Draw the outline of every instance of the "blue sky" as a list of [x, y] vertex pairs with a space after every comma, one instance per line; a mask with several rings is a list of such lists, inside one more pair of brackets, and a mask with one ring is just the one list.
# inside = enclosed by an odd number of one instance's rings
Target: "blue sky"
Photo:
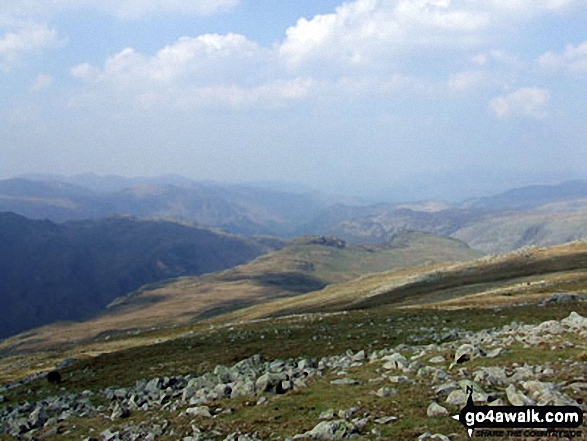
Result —
[[587, 4], [581, 0], [384, 0], [282, 2], [243, 0], [4, 0], [0, 6], [0, 178], [26, 173], [154, 175], [173, 173], [193, 178], [233, 182], [292, 181], [325, 190], [393, 199], [426, 198], [457, 198], [496, 192], [512, 186], [587, 177], [585, 166], [587, 131]]

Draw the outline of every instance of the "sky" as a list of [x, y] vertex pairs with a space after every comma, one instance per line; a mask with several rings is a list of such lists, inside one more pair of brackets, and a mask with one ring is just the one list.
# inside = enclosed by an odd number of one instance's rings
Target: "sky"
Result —
[[89, 173], [131, 176], [181, 175], [192, 179], [231, 182], [279, 181], [294, 182], [325, 191], [390, 199], [456, 198], [495, 193], [514, 186], [586, 178], [587, 130], [587, 3], [583, 0], [357, 0], [353, 1], [187, 0], [2, 0], [0, 7], [0, 179], [30, 173], [76, 174]]

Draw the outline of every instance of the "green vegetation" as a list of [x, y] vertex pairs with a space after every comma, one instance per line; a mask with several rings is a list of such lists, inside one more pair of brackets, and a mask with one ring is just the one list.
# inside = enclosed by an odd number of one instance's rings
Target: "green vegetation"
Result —
[[279, 251], [260, 256], [252, 262], [221, 272], [198, 277], [185, 277], [144, 287], [135, 293], [116, 300], [105, 313], [88, 321], [77, 323], [57, 324], [36, 330], [34, 334], [13, 337], [0, 344], [0, 350], [41, 348], [90, 339], [101, 333], [185, 324], [249, 306], [320, 290], [327, 286], [349, 281], [372, 272], [429, 264], [433, 262], [464, 261], [480, 255], [458, 240], [422, 233], [403, 233], [388, 244], [377, 246], [365, 246], [345, 245], [333, 239], [312, 236], [296, 239]]

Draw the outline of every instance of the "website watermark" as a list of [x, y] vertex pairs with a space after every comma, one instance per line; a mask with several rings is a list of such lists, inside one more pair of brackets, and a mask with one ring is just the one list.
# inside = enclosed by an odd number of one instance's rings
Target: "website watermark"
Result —
[[583, 434], [580, 428], [583, 424], [583, 410], [577, 406], [478, 406], [473, 403], [472, 390], [468, 388], [469, 397], [465, 406], [458, 414], [451, 417], [463, 424], [470, 438], [474, 435], [485, 437], [530, 437], [575, 438], [582, 438]]

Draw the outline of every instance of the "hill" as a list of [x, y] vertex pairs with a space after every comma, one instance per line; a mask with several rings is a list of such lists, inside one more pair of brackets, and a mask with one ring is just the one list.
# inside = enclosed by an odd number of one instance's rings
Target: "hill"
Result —
[[113, 215], [124, 215], [145, 218], [160, 218], [173, 219], [212, 228], [220, 228], [234, 234], [256, 235], [267, 234], [290, 236], [298, 226], [327, 206], [330, 202], [318, 196], [240, 185], [225, 185], [209, 182], [199, 182], [177, 177], [145, 178], [98, 177], [91, 175], [83, 175], [76, 178], [65, 178], [57, 176], [40, 176], [35, 179], [20, 178], [0, 180], [0, 211], [10, 211], [34, 219], [47, 219], [58, 222], [70, 220], [98, 219]]
[[386, 244], [377, 246], [364, 246], [348, 245], [338, 239], [316, 236], [303, 237], [292, 241], [279, 251], [261, 256], [249, 263], [218, 273], [197, 277], [185, 277], [144, 287], [111, 303], [106, 312], [90, 320], [79, 323], [56, 324], [32, 331], [5, 341], [1, 346], [5, 349], [22, 350], [26, 348], [43, 347], [89, 339], [101, 333], [125, 332], [154, 327], [183, 325], [255, 304], [267, 302], [273, 299], [296, 296], [309, 292], [318, 292], [326, 286], [349, 281], [372, 272], [449, 261], [467, 260], [480, 255], [459, 241], [429, 234], [405, 232]]
[[[264, 313], [267, 318], [250, 321], [227, 321], [234, 313], [202, 323], [130, 333], [112, 334], [60, 350], [8, 356], [0, 359], [0, 432], [49, 439], [80, 439], [86, 437], [180, 439], [184, 437], [229, 441], [299, 438], [315, 439], [336, 431], [338, 438], [414, 440], [440, 439], [467, 440], [467, 433], [460, 423], [450, 418], [464, 407], [470, 387], [476, 405], [569, 405], [582, 412], [587, 391], [584, 383], [587, 329], [587, 303], [581, 299], [587, 289], [587, 244], [581, 241], [546, 249], [532, 249], [467, 262], [372, 275], [295, 298], [277, 300], [271, 312], [266, 304], [248, 309]], [[57, 384], [49, 383], [43, 374], [32, 374], [57, 367], [63, 380]], [[296, 315], [272, 316], [286, 313], [282, 303], [302, 300]], [[493, 440], [477, 431], [474, 439]], [[325, 297], [322, 304], [312, 303], [311, 298]]]
[[498, 306], [528, 301], [537, 302], [558, 292], [583, 294], [587, 289], [587, 241], [576, 241], [571, 243], [548, 248], [527, 248], [503, 255], [483, 257], [473, 261], [444, 265], [433, 265], [374, 274], [348, 283], [331, 286], [318, 293], [311, 293], [293, 298], [279, 300], [234, 312], [218, 319], [222, 321], [247, 321], [270, 317], [319, 312], [337, 312], [356, 309], [368, 309], [388, 305], [399, 307], [452, 308]]
[[583, 181], [575, 181], [549, 186], [533, 186], [514, 189], [499, 195], [471, 200], [452, 206], [429, 202], [421, 204], [378, 204], [365, 207], [350, 207], [338, 204], [327, 208], [312, 221], [301, 227], [301, 231], [319, 230], [354, 243], [376, 243], [387, 240], [399, 231], [412, 230], [421, 231], [453, 237], [463, 241], [473, 248], [488, 253], [500, 254], [526, 246], [550, 246], [575, 240], [587, 236], [587, 183]]
[[419, 231], [457, 238], [485, 253], [501, 253], [525, 246], [550, 246], [584, 237], [587, 231], [587, 181], [570, 181], [555, 185], [537, 185], [518, 188], [496, 195], [473, 199], [452, 205], [437, 201], [395, 203], [360, 204], [340, 197], [318, 195], [310, 192], [297, 192], [243, 185], [228, 185], [210, 182], [199, 182], [176, 176], [153, 178], [126, 178], [111, 176], [80, 175], [75, 177], [35, 176], [0, 181], [0, 211], [12, 211], [34, 219], [48, 219], [60, 222], [68, 220], [97, 219], [115, 214], [151, 218], [173, 219], [209, 228], [219, 228], [234, 234], [252, 235], [275, 235], [288, 238], [314, 234], [334, 236], [355, 244], [374, 244], [388, 242], [396, 233], [404, 231]]
[[185, 275], [196, 275], [225, 269], [250, 260], [269, 250], [283, 245], [277, 240], [246, 239], [168, 221], [150, 221], [125, 218], [112, 218], [95, 221], [83, 221], [58, 224], [48, 221], [31, 220], [12, 213], [0, 213], [0, 299], [2, 306], [0, 313], [0, 338], [58, 320], [79, 320], [89, 317], [103, 309], [115, 298], [135, 290], [145, 284]]

